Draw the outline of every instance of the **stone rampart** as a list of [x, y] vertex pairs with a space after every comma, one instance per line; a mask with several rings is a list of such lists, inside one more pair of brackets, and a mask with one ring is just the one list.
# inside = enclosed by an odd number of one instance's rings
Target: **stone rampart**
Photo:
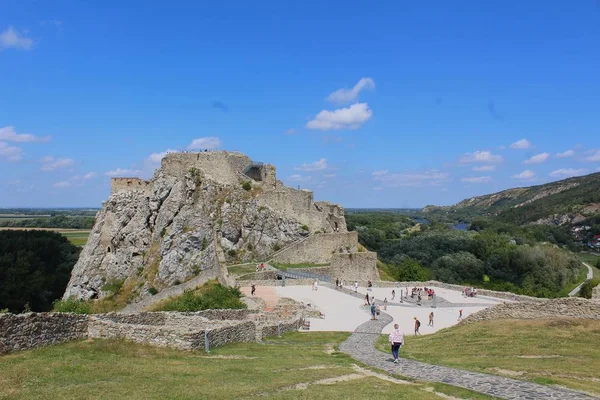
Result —
[[114, 178], [111, 178], [111, 194], [124, 191], [137, 191], [146, 193], [150, 193], [151, 189], [152, 189], [150, 181], [145, 180], [137, 178], [118, 177]]
[[330, 267], [331, 271], [331, 275], [333, 279], [341, 279], [350, 282], [352, 282], [356, 280], [362, 282], [379, 280], [379, 273], [377, 267], [377, 254], [373, 252], [366, 252], [355, 252], [347, 254], [343, 253], [334, 254], [332, 258]]
[[[464, 285], [450, 284], [432, 280], [428, 281], [399, 282], [383, 281], [372, 281], [374, 287], [399, 288], [408, 288], [409, 290], [415, 287], [421, 288], [424, 287], [436, 287], [453, 290], [462, 291], [465, 287]], [[513, 301], [526, 302], [543, 301], [544, 299], [528, 296], [515, 294], [510, 292], [503, 292], [477, 288], [477, 292], [479, 296], [488, 296]], [[359, 280], [359, 285], [364, 287], [367, 283], [366, 280]], [[349, 285], [354, 282], [347, 281], [346, 284]]]
[[161, 163], [163, 171], [170, 176], [181, 178], [194, 169], [203, 176], [222, 184], [238, 185], [242, 177], [242, 170], [252, 163], [251, 159], [245, 155], [239, 152], [217, 151], [208, 151], [210, 152], [186, 153], [169, 153], [163, 158]]
[[206, 334], [211, 348], [229, 343], [252, 342], [277, 333], [298, 329], [303, 323], [303, 308], [297, 304], [282, 304], [272, 313], [264, 313], [253, 310], [209, 310], [188, 313], [168, 312], [125, 314], [114, 313], [91, 315], [83, 315], [63, 313], [0, 314], [0, 353], [6, 353], [74, 340], [90, 338], [128, 340], [144, 344], [188, 350], [193, 349], [204, 349]]
[[592, 289], [592, 299], [596, 300], [600, 300], [600, 284]]
[[600, 320], [600, 302], [574, 297], [572, 298], [546, 299], [535, 302], [525, 302], [505, 303], [496, 305], [473, 314], [466, 318], [461, 324], [466, 324], [488, 320], [511, 319], [538, 319], [561, 318], [576, 318]]
[[15, 315], [9, 313], [7, 314], [0, 314], [0, 354], [14, 351], [30, 349], [41, 346], [55, 344], [73, 340], [87, 338], [88, 316], [82, 315], [63, 313], [28, 313]]
[[333, 254], [346, 253], [352, 253], [357, 251], [358, 240], [358, 236], [357, 232], [347, 232], [343, 233], [338, 233], [318, 234], [312, 235], [305, 240], [296, 243], [290, 246], [284, 251], [277, 254], [271, 261], [284, 264], [329, 264], [332, 260]]

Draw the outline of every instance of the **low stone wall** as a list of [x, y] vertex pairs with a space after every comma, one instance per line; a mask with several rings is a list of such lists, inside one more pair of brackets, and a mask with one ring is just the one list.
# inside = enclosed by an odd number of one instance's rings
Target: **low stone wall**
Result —
[[536, 302], [527, 302], [505, 303], [488, 308], [471, 315], [461, 322], [465, 324], [488, 320], [511, 319], [537, 319], [560, 318], [576, 318], [600, 320], [600, 303], [582, 298], [562, 298], [558, 299], [547, 299]]
[[[242, 287], [249, 287], [252, 283], [256, 286], [284, 286], [284, 280], [262, 280], [260, 281], [238, 281], [237, 284]], [[309, 286], [314, 283], [314, 279], [285, 279], [285, 286]]]
[[271, 261], [284, 264], [300, 264], [304, 263], [311, 264], [329, 264], [334, 254], [345, 253], [352, 253], [357, 251], [358, 240], [358, 236], [357, 232], [346, 232], [343, 233], [314, 234], [306, 239], [290, 246], [284, 251], [277, 254]]
[[83, 339], [87, 337], [88, 315], [82, 315], [62, 313], [27, 313], [18, 315], [10, 314], [0, 314], [0, 354], [14, 351], [30, 349], [41, 346], [55, 344], [73, 340]]
[[599, 285], [592, 289], [592, 299], [596, 300], [600, 300], [600, 285]]
[[331, 264], [330, 269], [333, 280], [340, 279], [353, 282], [355, 280], [366, 282], [368, 280], [375, 281], [380, 279], [378, 270], [376, 265], [377, 261], [377, 254], [373, 252], [354, 252], [356, 253], [344, 254], [334, 254], [331, 260]]
[[[453, 290], [461, 291], [466, 287], [463, 285], [450, 284], [432, 280], [429, 281], [421, 282], [416, 281], [412, 282], [400, 282], [378, 281], [373, 282], [373, 287], [401, 288], [399, 289], [407, 288], [410, 290], [414, 287], [422, 288], [423, 287], [436, 287]], [[477, 289], [478, 296], [487, 296], [514, 301], [525, 302], [532, 302], [543, 301], [544, 299], [507, 292], [496, 291], [478, 288]], [[363, 287], [366, 286], [366, 281], [359, 281], [359, 285]], [[348, 281], [346, 285], [350, 285], [352, 282]]]

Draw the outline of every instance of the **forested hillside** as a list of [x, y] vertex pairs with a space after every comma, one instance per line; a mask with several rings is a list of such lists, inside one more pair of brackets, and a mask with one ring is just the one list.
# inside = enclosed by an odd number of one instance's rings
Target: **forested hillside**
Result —
[[424, 213], [436, 217], [450, 216], [456, 219], [463, 219], [468, 220], [480, 216], [492, 216], [501, 221], [519, 225], [533, 222], [553, 224], [566, 224], [579, 222], [588, 217], [600, 214], [600, 172], [584, 176], [571, 178], [551, 183], [523, 188], [515, 188], [492, 194], [466, 199], [453, 206], [447, 207], [428, 206], [423, 209]]
[[62, 296], [69, 280], [71, 271], [79, 256], [80, 248], [71, 244], [65, 237], [57, 233], [46, 231], [20, 231], [0, 230], [0, 310], [7, 309], [12, 312], [21, 312], [25, 310], [40, 311], [47, 311], [52, 309], [52, 302]]
[[560, 296], [563, 289], [579, 280], [581, 264], [573, 254], [560, 248], [572, 238], [558, 227], [535, 226], [521, 227], [488, 219], [480, 219], [474, 222], [469, 231], [458, 231], [440, 223], [417, 225], [404, 219], [408, 217], [386, 213], [363, 213], [347, 215], [349, 229], [358, 231], [360, 242], [371, 250], [377, 251], [380, 259], [385, 263], [382, 267], [394, 279], [403, 281], [435, 279], [443, 282], [474, 285], [536, 296], [549, 297]]

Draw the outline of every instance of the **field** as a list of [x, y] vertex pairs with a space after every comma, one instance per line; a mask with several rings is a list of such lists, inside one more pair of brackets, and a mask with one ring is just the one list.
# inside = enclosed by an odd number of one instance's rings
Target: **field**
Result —
[[[444, 329], [433, 335], [406, 338], [406, 344], [401, 351], [402, 357], [479, 372], [503, 375], [517, 379], [522, 379], [544, 384], [555, 384], [600, 395], [600, 370], [592, 366], [600, 365], [600, 349], [597, 345], [600, 341], [600, 321], [567, 319], [553, 320], [509, 320], [489, 321]], [[378, 344], [380, 350], [389, 351], [386, 337], [382, 336]]]
[[9, 214], [0, 214], [0, 222], [7, 221], [20, 221], [26, 219], [47, 218], [50, 216], [48, 215], [31, 215]]
[[441, 384], [412, 383], [395, 379], [359, 366], [348, 356], [334, 350], [349, 334], [343, 333], [289, 333], [280, 338], [270, 339], [263, 343], [235, 344], [216, 349], [209, 354], [200, 351], [188, 352], [151, 347], [122, 341], [83, 341], [0, 356], [0, 399], [115, 399], [119, 398], [138, 399], [243, 399], [263, 396], [276, 399], [340, 399], [344, 398], [395, 399], [441, 398], [436, 393], [441, 393], [459, 398], [486, 399], [490, 397]]
[[73, 244], [79, 246], [83, 246], [86, 244], [90, 231], [91, 230], [75, 229], [46, 228], [28, 228], [6, 227], [0, 227], [0, 230], [43, 230], [54, 231], [61, 234], [66, 237]]
[[580, 253], [578, 254], [581, 259], [592, 267], [594, 275], [594, 278], [600, 278], [600, 269], [596, 268], [596, 263], [600, 256], [595, 255], [587, 253]]

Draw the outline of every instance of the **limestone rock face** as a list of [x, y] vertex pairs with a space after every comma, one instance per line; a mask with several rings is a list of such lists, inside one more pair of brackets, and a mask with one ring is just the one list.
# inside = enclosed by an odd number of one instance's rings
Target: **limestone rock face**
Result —
[[131, 293], [130, 301], [135, 301], [147, 296], [152, 288], [158, 291], [199, 276], [209, 279], [224, 278], [222, 265], [248, 261], [264, 261], [277, 250], [314, 232], [346, 232], [343, 208], [334, 204], [312, 202], [312, 192], [288, 188], [275, 179], [275, 170], [273, 166], [254, 163], [244, 154], [225, 152], [171, 153], [166, 156], [150, 181], [144, 181], [134, 178], [113, 178], [111, 196], [104, 203], [84, 249], [73, 271], [64, 298], [74, 297], [80, 299], [102, 298], [108, 294], [102, 288], [108, 283], [118, 282]]

